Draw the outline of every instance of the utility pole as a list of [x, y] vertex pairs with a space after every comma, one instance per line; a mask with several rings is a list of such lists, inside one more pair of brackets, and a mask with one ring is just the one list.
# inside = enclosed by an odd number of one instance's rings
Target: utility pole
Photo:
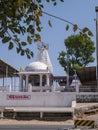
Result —
[[67, 87], [69, 87], [69, 59], [68, 50], [67, 53]]
[[96, 63], [97, 61], [96, 70], [96, 74], [97, 86], [97, 93], [98, 91], [98, 5], [96, 8], [95, 6], [96, 16]]

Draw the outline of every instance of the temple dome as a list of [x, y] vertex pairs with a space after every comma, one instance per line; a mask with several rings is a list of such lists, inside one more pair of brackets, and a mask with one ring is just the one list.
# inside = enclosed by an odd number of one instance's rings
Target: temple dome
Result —
[[48, 70], [48, 66], [45, 64], [41, 62], [37, 61], [35, 62], [33, 62], [28, 65], [25, 69], [25, 71], [47, 71]]

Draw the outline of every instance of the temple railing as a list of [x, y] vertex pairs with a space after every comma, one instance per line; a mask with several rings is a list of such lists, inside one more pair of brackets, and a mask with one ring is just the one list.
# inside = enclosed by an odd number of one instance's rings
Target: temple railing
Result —
[[11, 86], [9, 85], [5, 86], [0, 86], [0, 92], [11, 92]]
[[11, 87], [10, 85], [8, 86], [0, 86], [0, 92], [76, 92], [76, 88], [75, 87], [71, 87], [69, 86], [70, 87], [60, 86], [26, 86], [28, 87], [24, 86], [20, 88], [21, 87], [17, 86]]
[[28, 87], [28, 91], [31, 92], [39, 92], [52, 91], [52, 88], [49, 86], [31, 86], [33, 87]]
[[0, 92], [18, 92], [16, 91], [20, 92], [18, 91], [23, 92], [55, 92], [53, 91], [57, 92], [55, 91], [64, 92], [75, 92], [79, 93], [86, 92], [97, 92], [97, 86], [93, 85], [88, 86], [90, 85], [85, 85], [81, 86], [83, 85], [77, 87], [73, 86], [26, 86], [28, 87], [24, 86], [21, 88], [18, 86], [14, 86], [14, 88], [9, 85], [6, 86], [0, 86]]
[[97, 92], [97, 86], [95, 85], [84, 85], [79, 87], [79, 92]]
[[29, 86], [28, 89], [29, 92], [38, 92], [39, 91], [44, 92], [48, 92], [46, 91], [51, 92], [57, 92], [55, 91], [64, 92], [76, 92], [76, 88], [75, 87], [71, 87], [59, 86], [40, 86], [42, 87], [38, 86]]

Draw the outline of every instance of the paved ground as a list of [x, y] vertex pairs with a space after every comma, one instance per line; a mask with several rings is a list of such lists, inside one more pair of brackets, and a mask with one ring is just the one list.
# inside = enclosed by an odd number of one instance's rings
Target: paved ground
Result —
[[98, 107], [98, 103], [77, 103], [76, 106], [76, 108], [80, 108], [87, 107]]
[[66, 130], [64, 129], [68, 130], [68, 128], [72, 128], [74, 126], [70, 126], [68, 125], [69, 126], [63, 125], [5, 125], [7, 126], [3, 125], [0, 125], [0, 130]]
[[82, 113], [83, 110], [83, 112], [86, 111], [90, 111], [96, 109], [98, 109], [98, 103], [77, 103], [76, 108], [78, 110], [80, 110], [80, 114], [79, 114], [75, 116], [74, 115], [74, 119], [83, 119], [87, 120], [85, 119], [90, 120], [94, 120], [95, 121], [95, 125], [98, 129], [98, 112], [86, 114]]
[[26, 121], [22, 120], [24, 121], [20, 120], [22, 121], [18, 120], [4, 119], [0, 119], [0, 125], [12, 125], [10, 124], [14, 125], [18, 125], [16, 124], [21, 125], [21, 124], [24, 125], [22, 124], [27, 125], [37, 125], [35, 124], [42, 125], [65, 125], [66, 124], [67, 125], [72, 124], [73, 125], [74, 124], [73, 120], [67, 120], [63, 121], [65, 120], [61, 121], [49, 121], [35, 120], [30, 120], [28, 121], [24, 120]]

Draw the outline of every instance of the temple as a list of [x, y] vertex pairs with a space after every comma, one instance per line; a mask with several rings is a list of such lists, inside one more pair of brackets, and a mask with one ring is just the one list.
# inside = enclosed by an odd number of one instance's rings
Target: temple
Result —
[[[84, 84], [80, 83], [78, 85], [76, 78], [78, 77], [69, 77], [69, 86], [67, 83], [67, 76], [54, 76], [53, 73], [53, 68], [48, 52], [48, 45], [42, 42], [38, 45], [38, 54], [36, 60], [32, 62], [24, 68], [20, 68], [20, 71], [19, 71], [7, 63], [0, 59], [0, 78], [0, 82], [2, 82], [0, 85], [0, 109], [1, 115], [2, 117], [6, 116], [4, 112], [13, 112], [13, 117], [15, 118], [16, 117], [16, 113], [23, 112], [39, 113], [40, 118], [43, 118], [46, 114], [47, 113], [53, 113], [57, 114], [59, 113], [63, 114], [65, 113], [69, 113], [73, 114], [76, 103], [76, 102], [80, 102], [85, 101], [84, 95], [86, 95], [86, 100], [87, 102], [87, 97], [88, 95], [88, 100], [89, 102], [89, 97], [92, 97], [92, 100], [98, 101], [96, 99], [97, 97], [96, 84], [95, 87], [91, 84], [90, 87], [85, 87], [84, 89]], [[81, 71], [77, 71], [77, 75], [80, 77], [80, 81], [82, 81], [81, 78], [79, 75]], [[82, 91], [79, 90], [82, 88]], [[9, 79], [11, 80], [9, 83]], [[93, 89], [93, 87], [94, 88], [94, 92]], [[86, 92], [85, 89], [85, 88], [86, 88]]]
[[39, 49], [38, 56], [35, 62], [31, 62], [28, 66], [26, 66], [24, 70], [23, 70], [18, 73], [20, 78], [20, 83], [19, 81], [20, 85], [18, 86], [20, 86], [19, 90], [23, 92], [26, 91], [32, 92], [35, 91], [37, 92], [44, 91], [48, 90], [51, 91], [51, 87], [50, 87], [53, 83], [53, 69], [48, 53], [48, 46], [42, 43], [40, 43], [42, 44], [38, 46], [38, 51]]

